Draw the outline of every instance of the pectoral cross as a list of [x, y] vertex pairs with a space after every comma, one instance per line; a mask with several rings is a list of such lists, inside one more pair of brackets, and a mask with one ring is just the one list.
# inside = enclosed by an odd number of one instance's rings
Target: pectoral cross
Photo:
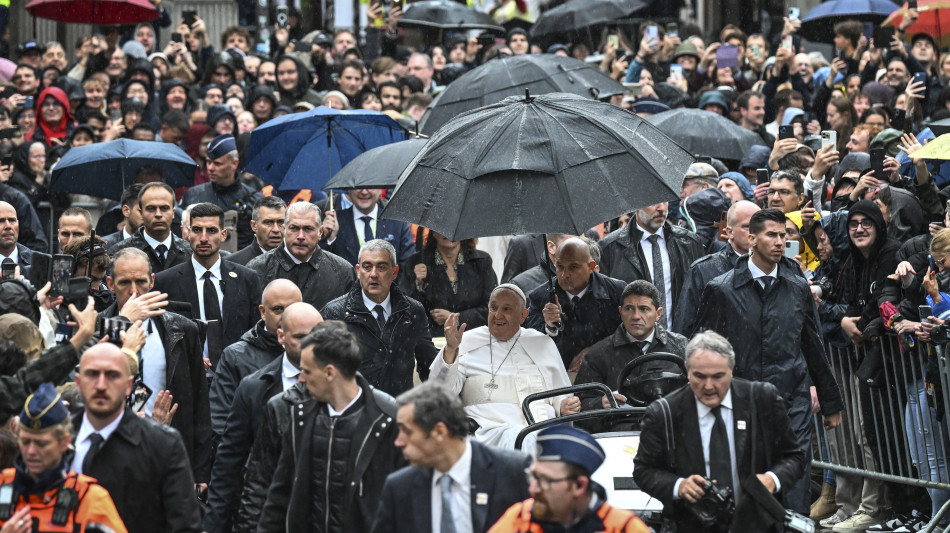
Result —
[[491, 400], [493, 390], [496, 390], [500, 388], [495, 382], [494, 374], [489, 382], [483, 386], [488, 392], [488, 400]]

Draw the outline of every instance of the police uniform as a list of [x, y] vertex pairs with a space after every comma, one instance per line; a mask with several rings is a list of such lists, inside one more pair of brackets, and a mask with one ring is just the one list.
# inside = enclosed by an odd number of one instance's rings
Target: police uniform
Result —
[[[544, 533], [552, 531], [572, 533], [648, 533], [650, 529], [631, 511], [613, 507], [606, 500], [604, 489], [591, 480], [591, 502], [588, 510], [577, 522], [566, 528], [561, 524], [542, 522], [532, 517], [533, 498], [517, 503], [508, 509], [495, 525], [490, 529], [488, 533]], [[537, 461], [561, 461], [575, 463], [592, 474], [603, 463], [605, 456], [603, 449], [590, 434], [583, 430], [565, 425], [558, 425], [543, 429], [537, 435]]]
[[[128, 533], [108, 492], [92, 478], [70, 470], [73, 452], [67, 451], [61, 459], [59, 465], [35, 478], [29, 473], [21, 454], [16, 458], [15, 466], [0, 472], [0, 526], [4, 525], [20, 507], [30, 505], [30, 523], [19, 524], [14, 532], [45, 533], [84, 533], [88, 524], [102, 524], [116, 533]], [[27, 400], [20, 417], [21, 432], [38, 433], [65, 422], [68, 418], [68, 412], [55, 388], [49, 383], [43, 383]]]

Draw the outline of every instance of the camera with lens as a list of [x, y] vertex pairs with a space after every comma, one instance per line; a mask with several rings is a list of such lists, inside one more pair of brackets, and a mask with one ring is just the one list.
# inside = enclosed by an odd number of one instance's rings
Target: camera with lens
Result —
[[933, 327], [930, 331], [930, 338], [932, 343], [939, 344], [945, 344], [950, 343], [950, 331], [947, 324], [941, 324]]
[[702, 487], [704, 494], [700, 499], [687, 507], [696, 519], [706, 528], [711, 528], [715, 526], [726, 531], [732, 520], [735, 510], [735, 502], [732, 489], [727, 487], [720, 487], [711, 482], [708, 478], [704, 478]]
[[823, 279], [813, 282], [810, 286], [811, 291], [819, 298], [823, 298], [830, 294], [833, 289], [833, 285], [831, 281], [823, 278]]

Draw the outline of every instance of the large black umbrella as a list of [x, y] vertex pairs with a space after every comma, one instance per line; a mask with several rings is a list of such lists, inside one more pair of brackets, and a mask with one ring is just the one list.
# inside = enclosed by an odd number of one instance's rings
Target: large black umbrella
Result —
[[63, 156], [53, 169], [50, 185], [51, 192], [83, 194], [116, 200], [120, 200], [123, 191], [129, 186], [136, 171], [143, 166], [150, 165], [161, 169], [166, 183], [174, 187], [194, 185], [195, 162], [179, 147], [168, 143], [120, 139], [117, 140], [72, 148]]
[[539, 16], [531, 30], [531, 35], [535, 38], [587, 28], [594, 25], [613, 21], [626, 17], [639, 10], [649, 6], [649, 2], [642, 0], [574, 0], [545, 12]]
[[692, 153], [698, 156], [708, 156], [722, 159], [741, 160], [753, 145], [764, 144], [760, 136], [749, 130], [745, 129], [717, 113], [691, 108], [681, 108], [653, 115], [647, 119], [660, 130]]
[[459, 116], [438, 131], [405, 170], [390, 201], [380, 217], [416, 223], [456, 240], [485, 236], [537, 233], [581, 234], [597, 224], [645, 206], [675, 199], [693, 157], [652, 125], [629, 112], [609, 104], [571, 94], [553, 93], [534, 97], [510, 97], [501, 102]]
[[504, 33], [504, 28], [497, 24], [490, 15], [472, 9], [460, 3], [448, 0], [426, 0], [418, 2], [414, 2], [406, 6], [405, 11], [398, 24], [404, 26], [421, 26], [442, 29], [486, 29]]
[[551, 54], [514, 56], [491, 61], [469, 72], [448, 86], [435, 100], [423, 118], [420, 125], [422, 134], [430, 135], [450, 120], [464, 112], [501, 101], [508, 96], [523, 95], [526, 88], [533, 95], [560, 92], [570, 93], [596, 99], [604, 98], [625, 92], [624, 86], [600, 70], [576, 59]]
[[343, 167], [323, 188], [324, 190], [339, 189], [386, 189], [394, 187], [398, 183], [398, 178], [416, 155], [425, 145], [428, 139], [419, 138], [394, 143], [371, 149], [358, 156]]

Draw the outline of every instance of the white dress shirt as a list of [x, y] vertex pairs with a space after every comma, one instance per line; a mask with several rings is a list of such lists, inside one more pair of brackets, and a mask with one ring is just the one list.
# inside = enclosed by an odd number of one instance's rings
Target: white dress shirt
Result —
[[762, 288], [765, 288], [764, 281], [760, 278], [769, 277], [773, 278], [773, 283], [777, 279], [778, 265], [775, 265], [771, 272], [767, 273], [758, 268], [752, 260], [751, 255], [748, 261], [750, 273]]
[[[664, 315], [667, 322], [667, 327], [672, 329], [672, 316], [670, 309], [674, 300], [670, 263], [670, 259], [665, 240], [664, 228], [660, 227], [655, 234], [659, 236], [658, 245], [663, 244], [660, 247], [661, 257], [664, 268], [663, 276], [665, 288], [665, 295], [666, 309], [664, 309]], [[637, 227], [641, 230], [641, 236], [640, 245], [643, 251], [646, 265], [651, 277], [648, 281], [652, 283], [655, 278], [653, 270], [652, 253], [652, 243], [647, 239], [653, 235], [637, 223]]]
[[366, 294], [367, 293], [361, 291], [364, 306], [368, 309], [375, 319], [376, 315], [374, 309], [376, 305], [382, 305], [385, 319], [388, 320], [392, 312], [391, 298], [389, 294], [384, 301], [378, 304], [370, 299]]
[[140, 326], [147, 332], [151, 329], [151, 333], [147, 333], [145, 344], [140, 353], [140, 364], [143, 382], [151, 391], [151, 395], [145, 405], [145, 414], [150, 417], [159, 391], [166, 389], [166, 356], [162, 339], [152, 319], [148, 319]]
[[14, 263], [18, 263], [18, 249], [15, 245], [10, 255], [8, 256], [4, 256], [0, 253], [0, 262], [4, 261], [3, 260], [3, 259], [7, 258], [11, 259]]
[[103, 438], [103, 444], [108, 440], [112, 433], [116, 430], [124, 415], [124, 411], [119, 413], [116, 419], [97, 432], [89, 419], [87, 414], [83, 414], [83, 420], [75, 441], [75, 452], [72, 464], [71, 469], [78, 473], [83, 474], [82, 467], [83, 462], [91, 446], [89, 438], [92, 434], [97, 433]]
[[430, 492], [431, 506], [432, 532], [437, 532], [441, 529], [442, 503], [442, 496], [440, 480], [444, 473], [448, 475], [454, 480], [451, 486], [452, 516], [455, 526], [456, 533], [472, 533], [471, 512], [471, 464], [472, 456], [471, 443], [466, 439], [464, 452], [448, 472], [443, 472], [433, 469]]
[[158, 245], [163, 244], [165, 245], [167, 250], [165, 256], [167, 260], [168, 253], [171, 251], [172, 243], [172, 235], [170, 232], [168, 237], [163, 241], [159, 241], [150, 236], [147, 231], [143, 231], [142, 233], [146, 241], [150, 247], [154, 250], [156, 249]]
[[300, 370], [291, 363], [285, 351], [282, 357], [281, 380], [282, 378], [282, 390], [286, 391], [292, 387], [297, 383], [300, 372]]

